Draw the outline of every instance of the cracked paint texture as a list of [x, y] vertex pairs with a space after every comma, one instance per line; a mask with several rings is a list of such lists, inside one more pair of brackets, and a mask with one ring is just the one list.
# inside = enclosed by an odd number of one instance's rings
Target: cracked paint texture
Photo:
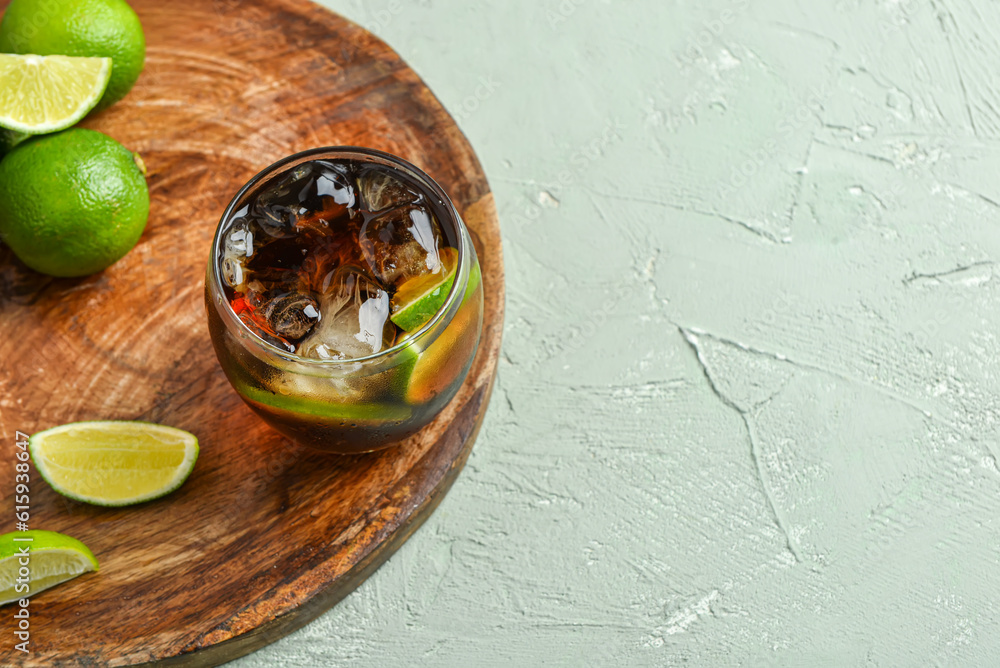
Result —
[[[636, 0], [518, 0], [379, 2], [324, 0], [325, 4], [378, 33], [401, 53], [456, 116], [482, 159], [500, 209], [507, 276], [507, 310], [500, 373], [489, 413], [468, 465], [438, 511], [388, 563], [336, 608], [297, 633], [232, 665], [259, 666], [994, 666], [1000, 656], [1000, 231], [1000, 4], [986, 0]], [[486, 99], [474, 98], [483, 76], [499, 83]]]

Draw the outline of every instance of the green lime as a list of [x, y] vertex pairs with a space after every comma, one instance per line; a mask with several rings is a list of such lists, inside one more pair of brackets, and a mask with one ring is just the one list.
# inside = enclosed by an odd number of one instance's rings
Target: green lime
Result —
[[405, 398], [407, 402], [414, 405], [420, 405], [428, 402], [443, 392], [464, 375], [474, 357], [482, 321], [482, 308], [481, 271], [478, 261], [474, 260], [462, 302], [448, 326], [430, 344], [413, 344], [416, 360], [408, 370]]
[[28, 597], [85, 573], [99, 570], [98, 562], [90, 550], [79, 540], [56, 532], [39, 530], [28, 530], [0, 535], [0, 605]]
[[465, 292], [463, 296], [463, 304], [470, 299], [480, 284], [482, 279], [481, 267], [480, 266], [477, 258], [474, 258], [469, 279], [467, 283]]
[[0, 24], [0, 52], [22, 54], [109, 57], [113, 60], [110, 82], [96, 109], [104, 109], [124, 97], [136, 82], [143, 68], [145, 56], [145, 40], [139, 19], [125, 0], [11, 0]]
[[108, 85], [112, 63], [111, 58], [96, 58], [0, 54], [0, 126], [28, 134], [44, 134], [66, 129], [80, 120], [97, 104]]
[[243, 385], [237, 389], [247, 399], [261, 405], [305, 416], [309, 416], [327, 420], [336, 420], [375, 424], [390, 421], [400, 422], [409, 418], [413, 412], [410, 407], [401, 404], [366, 402], [353, 403], [333, 401], [322, 398], [322, 395], [306, 396], [299, 394], [278, 394], [251, 386]]
[[441, 269], [436, 273], [426, 274], [412, 278], [402, 283], [392, 298], [390, 304], [392, 322], [406, 332], [415, 331], [425, 324], [443, 305], [454, 282], [458, 254], [456, 249], [450, 247], [440, 248]]
[[101, 271], [123, 257], [137, 242], [146, 224], [149, 208], [149, 195], [144, 175], [134, 155], [110, 137], [91, 130], [74, 128], [56, 134], [39, 137], [18, 145], [0, 161], [0, 236], [24, 263], [37, 271], [55, 276], [81, 276]]
[[179, 488], [193, 470], [199, 451], [197, 438], [188, 432], [175, 428], [151, 423], [128, 421], [98, 421], [70, 423], [35, 434], [29, 438], [29, 450], [36, 469], [56, 492], [76, 500], [102, 506], [123, 506], [159, 498]]

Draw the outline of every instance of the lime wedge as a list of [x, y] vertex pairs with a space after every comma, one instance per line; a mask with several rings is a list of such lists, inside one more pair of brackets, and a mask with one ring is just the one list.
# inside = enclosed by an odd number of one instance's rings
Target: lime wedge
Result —
[[449, 388], [454, 382], [463, 377], [472, 361], [479, 339], [478, 333], [482, 319], [482, 292], [479, 288], [483, 280], [478, 262], [474, 262], [462, 303], [449, 325], [427, 349], [421, 350], [409, 374], [405, 397], [408, 403], [418, 405], [426, 403]]
[[349, 421], [353, 423], [374, 424], [390, 421], [400, 422], [409, 418], [413, 409], [404, 405], [385, 403], [364, 402], [354, 403], [330, 401], [307, 396], [283, 395], [245, 385], [240, 388], [240, 392], [248, 399], [258, 404], [277, 409], [326, 420], [334, 420]]
[[482, 277], [481, 269], [477, 259], [472, 263], [472, 268], [465, 292], [463, 296], [463, 304], [472, 296], [481, 283]]
[[443, 266], [437, 273], [421, 275], [403, 282], [390, 301], [391, 311], [390, 320], [403, 330], [409, 332], [414, 331], [424, 325], [443, 305], [454, 282], [458, 253], [456, 249], [446, 246], [438, 251]]
[[112, 58], [101, 58], [0, 54], [0, 127], [30, 134], [52, 133], [72, 126], [84, 117], [100, 100], [108, 84], [112, 69]]
[[159, 498], [177, 489], [191, 473], [199, 452], [196, 436], [182, 430], [152, 423], [124, 421], [99, 421], [67, 424], [35, 434], [29, 438], [29, 450], [38, 472], [56, 492], [76, 500], [102, 506], [122, 506]]
[[[56, 532], [39, 530], [11, 532], [0, 536], [0, 605], [28, 597], [85, 573], [99, 570], [98, 562], [90, 550], [79, 540]], [[26, 577], [22, 567], [28, 571]]]

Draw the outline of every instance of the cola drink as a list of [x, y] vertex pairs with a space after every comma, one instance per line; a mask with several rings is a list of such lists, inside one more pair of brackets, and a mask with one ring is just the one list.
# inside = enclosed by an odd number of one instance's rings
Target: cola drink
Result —
[[309, 447], [336, 452], [370, 451], [397, 443], [427, 423], [457, 391], [473, 360], [482, 323], [482, 276], [468, 232], [443, 190], [419, 169], [394, 156], [364, 149], [321, 149], [290, 157], [270, 167], [244, 187], [229, 206], [217, 230], [206, 285], [210, 333], [224, 372], [244, 401], [278, 431]]

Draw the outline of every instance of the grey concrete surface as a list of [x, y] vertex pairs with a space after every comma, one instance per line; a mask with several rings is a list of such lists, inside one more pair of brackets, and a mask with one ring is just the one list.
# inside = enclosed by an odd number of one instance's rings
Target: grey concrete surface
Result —
[[508, 294], [504, 349], [496, 393], [470, 463], [436, 514], [388, 563], [335, 609], [297, 633], [231, 665], [241, 668], [308, 666], [1000, 666], [1000, 365], [998, 361], [1000, 226], [1000, 4], [986, 0], [391, 0], [325, 0], [324, 4], [378, 33], [415, 68], [458, 119], [483, 161], [497, 198], [504, 232]]

